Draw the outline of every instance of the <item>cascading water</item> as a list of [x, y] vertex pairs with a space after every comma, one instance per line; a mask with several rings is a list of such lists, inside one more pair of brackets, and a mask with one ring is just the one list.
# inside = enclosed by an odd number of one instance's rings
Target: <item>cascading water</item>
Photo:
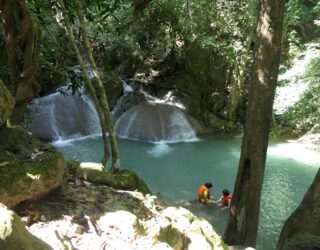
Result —
[[[33, 133], [41, 139], [52, 141], [63, 140], [80, 137], [80, 136], [97, 134], [101, 133], [98, 117], [93, 103], [87, 95], [83, 94], [81, 96], [75, 95], [61, 95], [58, 91], [52, 94], [41, 98], [36, 99], [28, 105], [25, 121], [25, 126]], [[63, 91], [67, 92], [67, 87], [62, 87]]]
[[[138, 99], [138, 104], [122, 112], [116, 119], [115, 129], [118, 136], [126, 138], [149, 142], [167, 142], [190, 141], [198, 140], [192, 124], [193, 118], [185, 113], [182, 109], [171, 103], [166, 100], [162, 100], [153, 96], [142, 90], [138, 91], [134, 91], [131, 87], [124, 82], [124, 94], [122, 98], [118, 100], [113, 113], [115, 117], [121, 108], [121, 106], [125, 101], [128, 96], [131, 100], [135, 97], [134, 103]], [[137, 98], [137, 92], [143, 95], [143, 99], [146, 101], [141, 102], [141, 96]]]
[[[194, 120], [191, 116], [187, 115], [183, 110], [173, 105], [166, 104], [166, 101], [158, 99], [141, 90], [137, 91], [123, 81], [124, 94], [117, 102], [112, 112], [113, 117], [116, 122], [115, 129], [117, 134], [122, 137], [149, 142], [167, 142], [190, 141], [197, 140], [196, 134], [193, 128]], [[28, 107], [24, 125], [33, 133], [40, 138], [49, 141], [60, 141], [82, 137], [88, 135], [93, 135], [101, 133], [99, 120], [93, 102], [82, 92], [82, 96], [74, 95], [61, 95], [59, 91], [45, 97], [34, 100]], [[68, 85], [61, 88], [64, 92], [68, 93]]]
[[180, 109], [174, 106], [161, 103], [148, 102], [144, 102], [135, 106], [123, 114], [121, 116], [116, 122], [115, 129], [118, 135], [122, 137], [127, 138], [150, 142], [167, 142], [188, 141], [197, 140], [196, 134], [191, 125], [186, 114]]

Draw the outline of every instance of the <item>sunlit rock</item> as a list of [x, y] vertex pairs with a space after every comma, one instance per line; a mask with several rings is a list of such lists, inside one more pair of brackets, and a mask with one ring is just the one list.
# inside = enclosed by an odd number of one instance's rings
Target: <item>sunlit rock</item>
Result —
[[137, 190], [145, 194], [150, 193], [149, 189], [142, 179], [139, 178], [133, 171], [129, 170], [120, 170], [115, 173], [112, 173], [106, 169], [103, 165], [96, 163], [89, 162], [85, 162], [80, 164], [76, 171], [77, 178], [98, 184], [102, 184], [119, 189], [126, 190], [130, 190], [132, 191]]
[[48, 250], [52, 249], [50, 246], [33, 235], [26, 229], [24, 224], [19, 217], [19, 216], [12, 211], [7, 209], [7, 207], [0, 203], [0, 249], [9, 250], [19, 249], [28, 250]]
[[77, 170], [77, 177], [88, 181], [91, 182], [99, 184], [105, 184], [107, 185], [113, 183], [114, 181], [113, 175], [109, 172], [106, 171], [105, 167], [101, 164], [89, 162], [82, 162]]

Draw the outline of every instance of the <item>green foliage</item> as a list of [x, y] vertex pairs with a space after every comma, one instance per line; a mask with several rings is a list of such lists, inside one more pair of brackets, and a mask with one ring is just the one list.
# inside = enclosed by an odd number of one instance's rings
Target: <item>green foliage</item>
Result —
[[281, 118], [280, 124], [285, 127], [297, 134], [301, 134], [306, 132], [313, 128], [315, 125], [320, 124], [320, 70], [319, 72], [320, 64], [320, 58], [315, 58], [310, 64], [306, 70], [305, 75], [301, 76], [301, 80], [309, 83], [309, 88], [306, 90], [298, 103], [292, 107], [288, 109]]
[[309, 1], [297, 0], [289, 0], [287, 3], [286, 13], [284, 21], [284, 26], [283, 39], [284, 47], [288, 47], [283, 50], [287, 54], [283, 58], [290, 63], [295, 57], [298, 53], [305, 49], [304, 44], [320, 35], [319, 24], [320, 23], [316, 24], [318, 19], [318, 23], [319, 22], [320, 16], [320, 0]]

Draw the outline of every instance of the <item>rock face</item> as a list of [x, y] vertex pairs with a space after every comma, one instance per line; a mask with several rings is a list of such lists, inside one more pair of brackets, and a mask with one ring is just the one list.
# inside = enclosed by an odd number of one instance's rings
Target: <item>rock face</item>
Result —
[[4, 124], [10, 115], [13, 108], [14, 108], [15, 102], [14, 98], [11, 95], [9, 91], [1, 81], [0, 79], [0, 125]]
[[63, 156], [58, 152], [49, 146], [44, 144], [21, 127], [14, 127], [12, 128], [0, 128], [0, 136], [1, 140], [0, 149], [0, 202], [9, 207], [13, 207], [25, 200], [34, 200], [40, 198], [54, 189], [60, 186], [64, 182], [65, 172], [65, 162]]
[[135, 106], [120, 116], [116, 123], [115, 127], [116, 133], [120, 136], [127, 138], [150, 142], [165, 141], [174, 141], [193, 140], [197, 139], [195, 130], [189, 120], [187, 114], [177, 107], [165, 104], [147, 102], [143, 102]]
[[49, 250], [53, 249], [50, 246], [33, 235], [26, 229], [24, 224], [19, 217], [19, 216], [12, 211], [8, 210], [4, 205], [0, 203], [0, 249], [5, 250], [12, 250], [16, 249], [27, 250]]

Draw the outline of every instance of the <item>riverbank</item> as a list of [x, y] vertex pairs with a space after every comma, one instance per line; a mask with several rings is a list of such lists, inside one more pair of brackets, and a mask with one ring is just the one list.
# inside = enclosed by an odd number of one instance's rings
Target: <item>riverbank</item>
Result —
[[40, 200], [29, 204], [25, 203], [15, 209], [27, 226], [28, 231], [55, 249], [177, 249], [227, 249], [220, 237], [206, 220], [197, 217], [189, 211], [182, 207], [168, 207], [149, 194], [144, 195], [140, 192], [117, 190], [106, 186], [93, 183], [77, 177], [75, 169], [71, 168], [69, 172], [69, 178], [67, 184]]

